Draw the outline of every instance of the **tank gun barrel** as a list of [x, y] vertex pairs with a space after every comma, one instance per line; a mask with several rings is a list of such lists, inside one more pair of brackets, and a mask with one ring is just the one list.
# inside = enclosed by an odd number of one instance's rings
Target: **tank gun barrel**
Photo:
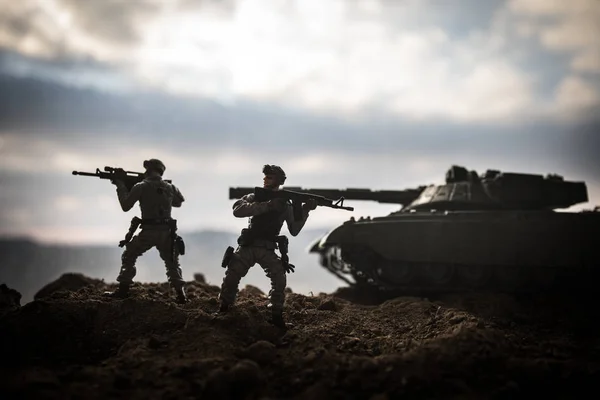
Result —
[[[398, 191], [388, 190], [381, 190], [375, 191], [368, 189], [357, 188], [337, 189], [314, 189], [298, 187], [290, 187], [286, 186], [285, 189], [296, 192], [311, 194], [328, 198], [343, 198], [346, 200], [355, 200], [376, 201], [380, 203], [384, 203], [405, 205], [410, 203], [418, 197], [420, 193], [424, 190], [425, 186], [414, 189], [410, 189]], [[229, 199], [238, 199], [247, 194], [254, 192], [254, 187], [229, 187]]]

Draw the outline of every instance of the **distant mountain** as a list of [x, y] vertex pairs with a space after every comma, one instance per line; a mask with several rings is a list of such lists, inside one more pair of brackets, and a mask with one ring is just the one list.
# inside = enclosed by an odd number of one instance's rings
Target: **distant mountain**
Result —
[[[115, 281], [120, 267], [122, 250], [116, 244], [120, 238], [115, 238], [115, 246], [85, 246], [51, 245], [41, 244], [26, 238], [0, 239], [0, 283], [4, 283], [22, 293], [21, 304], [29, 302], [40, 288], [67, 272], [80, 272], [87, 276], [111, 282]], [[186, 254], [180, 258], [185, 280], [192, 280], [195, 273], [203, 273], [209, 283], [219, 285], [225, 272], [220, 266], [223, 254], [227, 246], [236, 246], [237, 234], [223, 231], [200, 231], [188, 233], [181, 233], [186, 245]], [[320, 266], [316, 255], [307, 253], [308, 245], [328, 231], [325, 229], [305, 229], [296, 237], [287, 234], [290, 241], [289, 259], [296, 267], [296, 272], [288, 276], [288, 286], [295, 292], [304, 294], [334, 291], [345, 284]], [[161, 282], [166, 280], [165, 269], [156, 249], [152, 249], [138, 259], [136, 281], [145, 282]], [[267, 294], [271, 284], [260, 266], [255, 265], [241, 282], [240, 289], [249, 284], [259, 287]]]

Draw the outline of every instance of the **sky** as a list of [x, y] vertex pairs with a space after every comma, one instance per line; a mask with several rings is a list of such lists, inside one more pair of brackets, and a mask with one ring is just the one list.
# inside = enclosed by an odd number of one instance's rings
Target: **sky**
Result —
[[[444, 0], [137, 0], [84, 1], [72, 0], [0, 0], [0, 236], [28, 236], [45, 243], [110, 244], [123, 236], [137, 207], [123, 214], [113, 186], [105, 180], [71, 175], [72, 170], [92, 172], [107, 165], [142, 172], [143, 159], [160, 158], [167, 166], [165, 178], [173, 180], [187, 199], [182, 208], [173, 211], [182, 232], [209, 229], [239, 231], [248, 221], [232, 217], [228, 187], [262, 185], [262, 164], [278, 164], [288, 173], [287, 185], [311, 188], [369, 188], [373, 190], [400, 190], [443, 181], [447, 169], [454, 164], [483, 173], [486, 169], [541, 174], [557, 173], [568, 180], [587, 182], [590, 201], [571, 210], [600, 206], [600, 1], [596, 0]], [[333, 226], [352, 217], [384, 215], [400, 206], [348, 201], [355, 212], [317, 208], [306, 225], [315, 228]]]

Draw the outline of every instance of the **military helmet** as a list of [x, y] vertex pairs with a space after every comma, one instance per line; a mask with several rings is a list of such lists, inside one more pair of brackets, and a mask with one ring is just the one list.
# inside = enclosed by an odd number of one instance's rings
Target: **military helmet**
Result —
[[150, 160], [145, 160], [143, 163], [143, 168], [148, 169], [156, 171], [163, 175], [166, 169], [166, 168], [163, 162], [158, 159], [148, 159]]
[[280, 185], [284, 184], [286, 177], [285, 173], [282, 168], [276, 165], [268, 165], [268, 164], [263, 166], [263, 171], [262, 169], [263, 174], [268, 175], [272, 175], [276, 177]]

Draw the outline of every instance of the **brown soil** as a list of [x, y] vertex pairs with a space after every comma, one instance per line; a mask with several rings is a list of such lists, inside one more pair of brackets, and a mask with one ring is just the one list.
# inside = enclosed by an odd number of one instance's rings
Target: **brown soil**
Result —
[[448, 295], [436, 298], [400, 297], [373, 304], [349, 289], [309, 297], [288, 292], [284, 316], [291, 325], [286, 333], [268, 323], [267, 298], [258, 288], [247, 286], [240, 293], [237, 306], [224, 316], [214, 316], [219, 288], [202, 282], [201, 276], [188, 284], [189, 304], [177, 305], [165, 284], [136, 285], [130, 298], [118, 301], [101, 296], [102, 291], [116, 286], [71, 273], [44, 288], [33, 301], [21, 307], [8, 300], [0, 315], [0, 348], [3, 371], [0, 380], [0, 398], [62, 399], [67, 398], [97, 399], [114, 398], [141, 399], [361, 399], [380, 400], [401, 398], [519, 398], [528, 397], [573, 398], [595, 389], [600, 373], [600, 340], [597, 309], [591, 299], [576, 294], [541, 294], [528, 298], [497, 294]]

